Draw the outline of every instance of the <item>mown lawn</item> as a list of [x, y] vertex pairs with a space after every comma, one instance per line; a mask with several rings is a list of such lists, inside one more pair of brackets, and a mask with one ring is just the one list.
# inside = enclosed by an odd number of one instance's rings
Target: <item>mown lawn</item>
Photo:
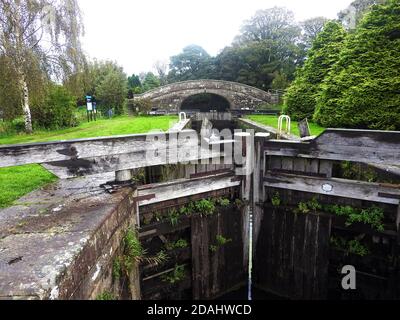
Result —
[[[154, 129], [167, 130], [177, 120], [177, 116], [143, 117], [134, 117], [122, 116], [109, 120], [98, 120], [97, 122], [83, 123], [77, 127], [62, 130], [50, 131], [38, 131], [31, 135], [22, 134], [14, 135], [0, 135], [0, 144], [14, 144], [63, 140], [104, 136], [144, 133]], [[11, 205], [18, 199], [24, 195], [49, 183], [57, 180], [57, 178], [38, 164], [4, 168], [0, 168], [0, 209]]]
[[76, 127], [66, 129], [51, 131], [37, 131], [31, 135], [23, 134], [25, 133], [10, 135], [4, 134], [0, 134], [0, 144], [16, 144], [36, 142], [43, 142], [84, 138], [140, 133], [145, 133], [153, 129], [167, 130], [172, 124], [177, 121], [177, 116], [142, 117], [135, 117], [122, 116], [111, 119], [102, 119], [95, 122], [85, 122]]
[[[248, 115], [250, 116], [246, 116], [246, 118], [264, 125], [272, 127], [277, 129], [278, 127], [278, 116], [272, 115]], [[309, 123], [311, 134], [317, 136], [321, 134], [326, 129], [314, 123]], [[299, 131], [297, 125], [297, 121], [292, 121], [291, 124], [291, 133], [297, 136], [299, 136]], [[285, 122], [284, 125], [285, 127]]]

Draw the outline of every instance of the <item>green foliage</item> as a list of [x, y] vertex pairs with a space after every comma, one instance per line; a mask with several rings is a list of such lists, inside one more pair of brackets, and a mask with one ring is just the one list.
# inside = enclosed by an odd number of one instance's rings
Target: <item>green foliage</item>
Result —
[[175, 242], [169, 243], [166, 244], [166, 248], [167, 250], [182, 249], [187, 248], [189, 244], [188, 243], [185, 239], [179, 239]]
[[122, 241], [122, 254], [114, 260], [113, 267], [113, 275], [115, 273], [115, 278], [119, 278], [122, 273], [129, 277], [129, 275], [136, 263], [141, 263], [145, 261], [152, 264], [159, 265], [163, 264], [168, 258], [167, 254], [163, 251], [158, 252], [156, 256], [147, 256], [147, 251], [142, 246], [139, 239], [138, 239], [136, 231], [128, 229]]
[[[131, 90], [132, 94], [139, 94], [143, 91], [141, 82], [138, 75], [132, 74], [132, 76], [129, 76], [127, 79], [128, 85], [128, 89]], [[133, 96], [129, 97], [132, 98], [132, 97]]]
[[168, 218], [170, 223], [173, 227], [177, 225], [180, 217], [181, 216], [180, 212], [175, 209], [171, 209], [168, 214]]
[[228, 207], [230, 204], [230, 200], [226, 198], [217, 198], [215, 201], [216, 204], [222, 207]]
[[141, 262], [142, 261], [145, 254], [146, 254], [146, 250], [144, 250], [137, 236], [135, 231], [131, 229], [129, 229], [126, 233], [122, 243], [124, 250], [124, 254], [125, 260], [124, 258], [125, 267], [126, 267], [128, 271], [130, 271], [134, 261], [139, 262]]
[[325, 126], [338, 127], [395, 130], [400, 129], [400, 77], [400, 0], [388, 0], [387, 4], [373, 6], [370, 12], [366, 14], [354, 32], [348, 38], [340, 55], [339, 61], [332, 69], [325, 81], [317, 101], [317, 107], [314, 117], [317, 122]]
[[210, 245], [210, 248], [209, 248], [211, 252], [215, 252], [220, 248], [226, 245], [231, 242], [232, 242], [232, 239], [225, 238], [223, 235], [217, 235], [216, 238], [215, 244]]
[[160, 86], [160, 79], [151, 72], [148, 72], [145, 77], [143, 81], [142, 86], [144, 92], [154, 89]]
[[121, 275], [122, 270], [121, 261], [119, 258], [116, 258], [113, 262], [112, 274], [114, 279], [119, 279]]
[[281, 204], [281, 200], [280, 196], [278, 192], [276, 192], [271, 198], [271, 202], [274, 207], [279, 207]]
[[361, 212], [355, 213], [350, 214], [346, 223], [348, 225], [350, 225], [357, 222], [371, 225], [372, 227], [378, 231], [384, 231], [384, 227], [382, 223], [382, 221], [384, 217], [384, 213], [382, 209], [375, 206], [366, 209], [362, 209]]
[[244, 206], [244, 203], [241, 199], [237, 198], [235, 200], [235, 206], [240, 209]]
[[134, 114], [146, 114], [151, 110], [152, 106], [152, 104], [150, 100], [148, 99], [138, 99], [134, 100], [129, 100], [127, 104], [128, 110], [130, 112]]
[[349, 241], [349, 253], [356, 254], [356, 255], [365, 256], [369, 254], [370, 253], [368, 248], [362, 244], [361, 244], [359, 240], [354, 239], [354, 240]]
[[299, 213], [306, 214], [310, 212], [314, 212], [315, 213], [323, 207], [318, 203], [318, 202], [316, 198], [315, 197], [310, 200], [311, 201], [305, 202], [300, 202], [297, 209], [295, 209], [295, 213]]
[[371, 182], [376, 182], [378, 178], [378, 175], [372, 167], [368, 165], [358, 164], [359, 163], [354, 163], [347, 161], [343, 161], [342, 163], [341, 161], [342, 176], [347, 179], [364, 181]]
[[72, 127], [77, 125], [77, 121], [75, 117], [75, 98], [62, 86], [50, 84], [48, 88], [46, 96], [44, 100], [32, 106], [32, 119], [35, 126], [47, 129], [57, 129], [67, 127]]
[[331, 245], [333, 248], [345, 251], [347, 255], [349, 254], [353, 254], [358, 255], [363, 257], [371, 253], [367, 246], [362, 244], [358, 239], [354, 239], [349, 241], [342, 237], [331, 237], [330, 241]]
[[210, 56], [202, 47], [195, 45], [189, 45], [183, 49], [182, 53], [171, 57], [170, 62], [170, 71], [168, 77], [169, 82], [176, 82], [181, 81], [212, 78], [212, 60]]
[[195, 207], [196, 211], [202, 215], [207, 216], [214, 214], [215, 210], [216, 209], [214, 204], [213, 201], [207, 199], [203, 199], [199, 201], [198, 200], [195, 204]]
[[39, 165], [35, 164], [31, 165], [12, 167], [0, 168], [0, 208], [8, 207], [14, 203], [14, 201], [18, 199], [22, 196], [36, 189], [44, 186], [50, 183], [57, 181], [57, 177]]
[[324, 206], [324, 210], [330, 213], [347, 218], [346, 225], [349, 226], [355, 223], [362, 223], [370, 225], [373, 228], [380, 232], [384, 231], [384, 226], [382, 222], [384, 218], [384, 212], [381, 208], [374, 206], [370, 207], [366, 209], [360, 209], [349, 206], [329, 205]]
[[217, 235], [216, 237], [216, 241], [218, 246], [223, 246], [230, 242], [232, 242], [232, 239], [225, 238], [225, 237], [221, 235]]
[[298, 207], [295, 211], [295, 213], [299, 213], [306, 214], [310, 212], [310, 210], [305, 202], [301, 202], [298, 205]]
[[[245, 117], [250, 119], [254, 121], [277, 129], [278, 127], [278, 116], [274, 115], [250, 115]], [[311, 134], [317, 136], [321, 134], [326, 129], [312, 122], [309, 122], [309, 123]], [[294, 135], [298, 136], [300, 135], [297, 124], [299, 124], [295, 121], [291, 121], [291, 133]]]
[[322, 207], [321, 203], [320, 205], [316, 197], [314, 197], [309, 201], [307, 203], [307, 207], [311, 210], [315, 212], [318, 210], [320, 210]]
[[96, 96], [99, 101], [100, 108], [104, 111], [110, 108], [113, 108], [115, 114], [120, 116], [123, 112], [123, 108], [124, 104], [127, 94], [127, 80], [126, 76], [121, 69], [117, 68], [118, 69], [112, 69], [105, 75], [103, 80], [99, 83], [97, 85], [95, 89], [97, 96]]
[[305, 118], [312, 119], [315, 109], [317, 96], [320, 92], [322, 83], [324, 79], [330, 71], [332, 67], [339, 59], [339, 54], [345, 39], [346, 33], [342, 26], [336, 22], [332, 21], [325, 24], [323, 31], [319, 33], [313, 43], [312, 47], [308, 52], [307, 60], [302, 68], [297, 71], [297, 77], [288, 90], [285, 98], [287, 106], [286, 111], [294, 120], [301, 120]]
[[113, 300], [117, 300], [117, 299], [114, 294], [108, 291], [104, 291], [103, 293], [99, 294], [96, 298], [96, 300], [106, 300], [110, 301]]
[[166, 274], [162, 275], [162, 280], [171, 284], [173, 284], [177, 283], [181, 281], [185, 278], [186, 274], [185, 267], [184, 265], [180, 265], [176, 264], [174, 270]]
[[290, 83], [286, 75], [287, 74], [281, 74], [281, 73], [277, 71], [271, 84], [271, 88], [274, 89], [279, 89], [283, 90], [287, 88], [288, 87]]

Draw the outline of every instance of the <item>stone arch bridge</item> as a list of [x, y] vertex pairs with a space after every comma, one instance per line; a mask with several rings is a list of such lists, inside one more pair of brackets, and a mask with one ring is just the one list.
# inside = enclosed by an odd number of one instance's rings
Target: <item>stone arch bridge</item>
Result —
[[233, 82], [217, 80], [194, 80], [192, 81], [187, 81], [170, 84], [160, 87], [139, 95], [135, 95], [133, 99], [135, 100], [144, 99], [150, 99], [153, 107], [155, 107], [171, 111], [179, 111], [183, 102], [188, 98], [195, 95], [205, 93], [213, 94], [223, 97], [229, 102], [230, 110], [239, 110], [243, 108], [253, 109], [258, 106], [266, 103], [270, 104], [274, 103], [274, 96], [270, 93], [244, 84]]

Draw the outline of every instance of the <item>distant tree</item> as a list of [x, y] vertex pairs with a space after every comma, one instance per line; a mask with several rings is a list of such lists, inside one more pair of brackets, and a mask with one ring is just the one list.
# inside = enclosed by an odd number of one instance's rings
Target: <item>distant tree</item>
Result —
[[110, 61], [101, 61], [96, 60], [86, 63], [83, 69], [69, 76], [64, 82], [64, 84], [73, 95], [75, 95], [82, 104], [84, 101], [84, 97], [88, 94], [93, 96], [97, 96], [97, 88], [110, 73], [124, 74], [123, 68], [119, 66], [116, 62]]
[[373, 5], [386, 3], [386, 0], [354, 0], [346, 9], [339, 12], [338, 17], [342, 23], [347, 29], [354, 30], [357, 26], [361, 20], [364, 15], [369, 12]]
[[166, 85], [167, 83], [168, 64], [168, 62], [159, 60], [154, 65], [154, 67], [157, 73], [160, 83], [160, 85]]
[[172, 82], [210, 78], [212, 74], [213, 70], [213, 61], [209, 54], [201, 47], [196, 45], [191, 45], [184, 48], [182, 53], [175, 56], [171, 57], [170, 62], [170, 71], [168, 75], [168, 82]]
[[271, 86], [272, 89], [281, 90], [282, 90], [286, 89], [289, 85], [290, 84], [285, 74], [284, 73], [276, 72], [273, 80]]
[[370, 12], [365, 15], [354, 32], [350, 34], [341, 53], [338, 63], [334, 66], [324, 82], [321, 92], [317, 100], [317, 108], [314, 116], [317, 122], [325, 126], [374, 129], [400, 130], [400, 12], [400, 0], [388, 0], [387, 4], [373, 6]]
[[75, 99], [66, 88], [60, 85], [49, 83], [46, 90], [45, 98], [41, 101], [33, 102], [32, 107], [32, 119], [34, 124], [38, 127], [49, 129], [56, 129], [66, 127], [71, 127], [77, 125], [77, 120], [75, 117]]
[[18, 0], [2, 0], [0, 7], [0, 56], [4, 56], [9, 59], [21, 97], [21, 102], [25, 123], [26, 132], [32, 132], [32, 121], [31, 116], [29, 80], [32, 74], [32, 66], [35, 66], [35, 73], [38, 68], [50, 75], [61, 78], [65, 75], [77, 70], [84, 59], [79, 39], [82, 32], [80, 11], [76, 0], [32, 0], [28, 1]]
[[307, 49], [311, 48], [313, 42], [317, 36], [323, 29], [324, 26], [329, 20], [323, 17], [317, 17], [309, 19], [308, 19], [302, 22], [301, 24], [303, 32], [302, 36], [302, 40], [304, 43]]
[[160, 86], [160, 82], [159, 78], [152, 73], [153, 72], [148, 72], [144, 78], [142, 86], [144, 91], [148, 91], [158, 87]]
[[283, 7], [274, 7], [269, 9], [257, 11], [253, 17], [245, 22], [241, 29], [241, 34], [235, 38], [234, 44], [241, 45], [245, 43], [254, 42], [254, 41], [258, 42], [266, 40], [278, 41], [284, 43], [295, 43], [300, 38], [301, 30], [295, 21], [293, 12]]
[[303, 56], [302, 50], [295, 44], [282, 42], [278, 40], [264, 40], [246, 44], [239, 46], [226, 47], [216, 58], [216, 74], [219, 79], [244, 83], [264, 90], [272, 88], [272, 82], [278, 73], [284, 74], [287, 79], [292, 80], [296, 67]]
[[334, 65], [339, 59], [339, 55], [343, 47], [346, 36], [346, 32], [340, 23], [332, 21], [326, 24], [322, 32], [319, 33], [313, 43], [311, 48], [308, 52], [308, 57], [303, 67], [297, 70], [297, 76], [295, 80], [288, 89], [286, 96], [287, 112], [293, 119], [300, 120], [306, 118], [311, 119], [315, 110], [317, 97], [320, 92], [322, 83]]
[[127, 79], [125, 74], [120, 70], [110, 70], [105, 76], [99, 83], [96, 88], [96, 97], [100, 102], [100, 106], [102, 109], [109, 108], [114, 108], [115, 114], [123, 114], [123, 108], [124, 104], [127, 94]]
[[295, 21], [293, 13], [285, 8], [274, 7], [270, 9], [257, 11], [253, 17], [245, 22], [241, 29], [241, 33], [236, 37], [231, 47], [226, 47], [215, 59], [215, 69], [214, 73], [216, 78], [226, 80], [240, 82], [266, 90], [272, 88], [272, 83], [278, 74], [285, 77], [288, 81], [293, 80], [296, 67], [301, 64], [304, 58], [304, 46], [299, 43], [301, 35], [301, 30]]
[[128, 80], [128, 87], [131, 88], [141, 87], [141, 82], [138, 75], [132, 74], [132, 76], [129, 76], [127, 80]]
[[132, 99], [134, 94], [139, 94], [143, 92], [143, 90], [141, 82], [138, 75], [132, 74], [132, 76], [128, 77], [128, 98], [131, 99]]

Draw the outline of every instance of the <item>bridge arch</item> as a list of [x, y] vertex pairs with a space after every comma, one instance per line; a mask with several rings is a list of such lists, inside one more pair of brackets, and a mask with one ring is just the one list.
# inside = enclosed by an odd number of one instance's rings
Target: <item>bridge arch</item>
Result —
[[133, 99], [149, 99], [154, 107], [171, 111], [180, 111], [185, 100], [192, 96], [203, 94], [212, 94], [222, 97], [229, 102], [230, 110], [239, 110], [243, 108], [253, 109], [258, 106], [265, 103], [272, 104], [272, 94], [254, 87], [239, 83], [219, 80], [196, 80], [173, 83], [160, 87], [139, 95], [135, 95]]
[[218, 94], [208, 92], [206, 93], [201, 93], [192, 95], [185, 98], [182, 102], [179, 108], [182, 111], [192, 111], [205, 112], [209, 112], [213, 110], [219, 112], [228, 112], [231, 108], [231, 102], [226, 98]]

